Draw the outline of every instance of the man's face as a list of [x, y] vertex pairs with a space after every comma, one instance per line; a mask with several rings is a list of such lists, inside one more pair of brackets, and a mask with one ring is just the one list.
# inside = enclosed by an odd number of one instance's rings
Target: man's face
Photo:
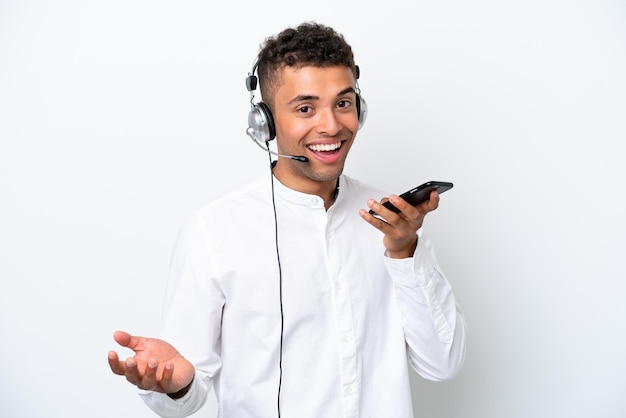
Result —
[[356, 108], [355, 78], [350, 68], [341, 66], [323, 68], [307, 66], [297, 69], [286, 67], [282, 70], [281, 83], [274, 97], [273, 115], [275, 124], [278, 152], [287, 155], [306, 156], [310, 161], [305, 163], [285, 158], [279, 159], [274, 171], [277, 178], [284, 184], [294, 189], [309, 193], [314, 193], [330, 184], [334, 187], [336, 180], [343, 170], [346, 158], [358, 129], [358, 120]]

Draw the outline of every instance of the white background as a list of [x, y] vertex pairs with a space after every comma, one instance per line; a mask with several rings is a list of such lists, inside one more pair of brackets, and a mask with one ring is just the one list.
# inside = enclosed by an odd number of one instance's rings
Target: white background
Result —
[[[434, 418], [616, 418], [626, 416], [626, 320], [624, 251], [626, 103], [626, 5], [622, 0], [462, 1], [331, 1], [301, 2], [273, 0], [240, 2], [117, 0], [0, 1], [0, 336], [0, 416], [10, 418], [153, 417], [129, 384], [109, 371], [106, 359], [116, 328], [147, 336], [158, 333], [162, 298], [173, 241], [184, 218], [194, 209], [259, 171], [268, 159], [245, 135], [249, 96], [243, 82], [264, 37], [308, 19], [333, 26], [352, 44], [361, 72], [360, 86], [369, 106], [369, 117], [352, 151], [345, 173], [398, 193], [427, 180], [453, 181], [456, 187], [442, 196], [440, 209], [428, 217], [426, 226], [467, 317], [469, 336], [466, 366], [455, 380], [443, 383], [427, 382], [413, 374], [415, 416]], [[216, 416], [213, 394], [206, 408], [195, 416]]]

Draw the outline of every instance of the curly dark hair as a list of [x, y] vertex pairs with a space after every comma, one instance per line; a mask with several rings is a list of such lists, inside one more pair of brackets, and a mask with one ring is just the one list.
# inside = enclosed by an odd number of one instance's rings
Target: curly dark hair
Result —
[[280, 72], [285, 66], [299, 68], [306, 66], [326, 67], [335, 66], [345, 66], [351, 69], [357, 78], [357, 73], [352, 48], [345, 40], [343, 36], [332, 28], [315, 22], [305, 22], [294, 28], [287, 28], [275, 36], [267, 38], [261, 48], [258, 56], [257, 69], [262, 98], [273, 103], [273, 97], [280, 83]]

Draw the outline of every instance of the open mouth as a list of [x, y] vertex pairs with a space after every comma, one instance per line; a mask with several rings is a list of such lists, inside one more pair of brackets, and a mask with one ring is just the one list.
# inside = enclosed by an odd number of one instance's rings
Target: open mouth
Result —
[[338, 142], [330, 144], [312, 144], [307, 146], [308, 149], [316, 153], [328, 154], [332, 154], [336, 152], [341, 148], [342, 143], [343, 142], [339, 141]]

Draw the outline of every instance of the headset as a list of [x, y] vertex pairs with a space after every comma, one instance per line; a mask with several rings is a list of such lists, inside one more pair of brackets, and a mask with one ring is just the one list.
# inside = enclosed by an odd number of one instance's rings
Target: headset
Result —
[[[250, 94], [251, 109], [248, 115], [248, 126], [247, 133], [257, 144], [263, 146], [275, 138], [276, 134], [274, 120], [271, 112], [268, 106], [262, 101], [255, 103], [255, 91], [258, 85], [258, 78], [255, 74], [258, 67], [258, 57], [255, 61], [251, 70], [246, 78], [246, 87]], [[356, 90], [356, 104], [358, 120], [358, 129], [361, 129], [365, 122], [368, 112], [366, 102], [361, 95], [358, 85], [358, 79], [360, 75], [360, 70], [357, 64], [356, 69], [356, 77], [357, 81]]]

